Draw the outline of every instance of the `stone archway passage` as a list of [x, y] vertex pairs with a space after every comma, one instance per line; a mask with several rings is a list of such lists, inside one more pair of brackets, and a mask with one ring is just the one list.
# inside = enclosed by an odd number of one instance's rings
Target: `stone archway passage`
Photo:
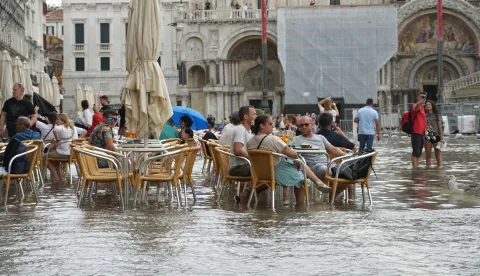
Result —
[[[243, 85], [247, 91], [262, 91], [263, 87], [262, 78], [262, 66], [258, 65], [250, 69], [244, 74], [243, 79]], [[268, 71], [268, 80], [267, 89], [270, 90], [274, 90], [275, 86], [275, 78], [273, 73], [269, 68]]]
[[188, 77], [187, 84], [190, 87], [196, 87], [200, 88], [205, 86], [206, 82], [205, 70], [200, 66], [194, 66], [189, 69], [188, 73]]

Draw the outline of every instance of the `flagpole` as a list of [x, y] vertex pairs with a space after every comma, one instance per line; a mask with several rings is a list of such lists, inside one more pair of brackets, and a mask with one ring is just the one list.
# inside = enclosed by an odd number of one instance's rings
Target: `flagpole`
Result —
[[446, 101], [443, 89], [444, 82], [443, 75], [443, 49], [444, 45], [443, 36], [443, 5], [442, 0], [437, 0], [437, 22], [438, 26], [437, 39], [437, 96], [438, 94], [437, 102], [442, 103]]
[[268, 101], [267, 86], [268, 88], [268, 78], [267, 55], [267, 0], [262, 0], [262, 61], [263, 77], [262, 82], [263, 86], [262, 95], [261, 108], [263, 109], [267, 109], [269, 108]]

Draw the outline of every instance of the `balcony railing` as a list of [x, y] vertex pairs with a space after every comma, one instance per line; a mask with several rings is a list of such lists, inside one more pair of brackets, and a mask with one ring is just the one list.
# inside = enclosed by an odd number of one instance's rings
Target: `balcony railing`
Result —
[[14, 31], [8, 29], [10, 28], [6, 28], [6, 30], [2, 32], [0, 32], [0, 44], [7, 47], [4, 48], [9, 48], [14, 51], [18, 55], [22, 56], [23, 57], [27, 57], [28, 55], [28, 44], [25, 37], [24, 38], [23, 33], [21, 33]]
[[84, 52], [85, 50], [85, 44], [74, 44], [74, 52]]
[[99, 50], [102, 51], [110, 51], [111, 45], [110, 43], [100, 43], [99, 46]]
[[466, 76], [453, 80], [444, 84], [444, 93], [447, 97], [451, 95], [452, 93], [472, 85], [480, 84], [480, 72], [476, 72]]
[[[195, 10], [179, 11], [176, 17], [175, 21], [195, 22], [218, 21], [252, 21], [261, 20], [261, 10], [257, 9], [253, 9], [245, 10], [241, 9], [235, 10], [230, 9], [226, 10]], [[272, 20], [276, 20], [276, 9], [267, 9], [267, 19]]]

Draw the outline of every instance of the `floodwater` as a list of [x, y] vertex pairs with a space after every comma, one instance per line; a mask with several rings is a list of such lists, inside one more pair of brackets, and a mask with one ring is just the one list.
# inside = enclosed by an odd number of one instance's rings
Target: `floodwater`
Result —
[[412, 171], [409, 167], [408, 138], [386, 138], [375, 146], [380, 152], [375, 168], [378, 177], [372, 184], [373, 206], [363, 205], [358, 190], [356, 203], [337, 203], [333, 208], [326, 204], [316, 204], [304, 209], [279, 205], [275, 213], [266, 206], [249, 209], [243, 205], [225, 204], [220, 207], [215, 203], [214, 193], [197, 168], [198, 201], [192, 210], [179, 210], [153, 204], [133, 210], [123, 211], [100, 200], [96, 205], [80, 209], [76, 208], [76, 199], [72, 188], [68, 186], [51, 187], [48, 183], [41, 191], [41, 203], [37, 206], [32, 205], [31, 197], [27, 197], [23, 206], [10, 205], [8, 211], [0, 211], [0, 230], [2, 241], [0, 253], [0, 269], [4, 275], [247, 275], [477, 275], [480, 267], [480, 188], [467, 193], [448, 191], [446, 175], [455, 174], [457, 181], [474, 186], [478, 185], [478, 153], [480, 149], [480, 140], [448, 140], [448, 148], [444, 153], [444, 167]]

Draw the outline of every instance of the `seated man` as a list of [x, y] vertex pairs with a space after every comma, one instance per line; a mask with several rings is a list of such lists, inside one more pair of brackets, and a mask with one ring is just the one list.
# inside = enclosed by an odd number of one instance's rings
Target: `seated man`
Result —
[[319, 127], [320, 129], [317, 134], [324, 136], [332, 146], [336, 147], [340, 147], [349, 149], [354, 151], [355, 145], [349, 139], [342, 135], [336, 132], [331, 130], [333, 123], [333, 116], [329, 113], [321, 113], [319, 120]]
[[[325, 150], [329, 153], [336, 157], [345, 155], [345, 153], [341, 150], [332, 145], [324, 136], [320, 135], [315, 135], [313, 132], [313, 122], [311, 117], [307, 116], [303, 116], [300, 120], [299, 127], [301, 129], [302, 135], [296, 137], [295, 144], [296, 147], [301, 147], [301, 144], [306, 143], [314, 147], [320, 148], [321, 150]], [[307, 164], [317, 177], [324, 179], [325, 174], [327, 166], [327, 157], [323, 155], [313, 154], [302, 154]], [[329, 171], [329, 175], [331, 174]]]
[[159, 139], [162, 140], [174, 138], [179, 138], [178, 132], [173, 125], [175, 124], [173, 122], [170, 118], [165, 124], [163, 129], [160, 135]]
[[[252, 137], [251, 132], [251, 127], [256, 117], [256, 111], [254, 107], [250, 106], [244, 106], [239, 109], [240, 124], [235, 128], [230, 146], [230, 152], [236, 156], [240, 156], [248, 158], [248, 155], [246, 147], [247, 141]], [[229, 174], [233, 176], [251, 176], [250, 167], [247, 162], [239, 158], [235, 158], [231, 157], [230, 160]]]
[[19, 141], [40, 139], [40, 134], [39, 132], [35, 132], [29, 128], [31, 128], [31, 120], [27, 117], [21, 116], [17, 118], [16, 127], [16, 133], [11, 139], [15, 138], [19, 140]]
[[230, 123], [225, 126], [224, 127], [222, 131], [221, 138], [220, 136], [219, 143], [222, 145], [230, 145], [233, 135], [233, 133], [236, 127], [240, 124], [240, 120], [238, 111], [234, 111], [236, 112], [233, 112], [230, 118]]
[[[113, 140], [114, 135], [113, 133], [113, 128], [118, 119], [116, 112], [110, 110], [103, 113], [103, 122], [98, 124], [92, 132], [90, 136], [90, 140], [89, 141], [90, 145], [97, 147], [106, 149], [112, 151], [116, 150]], [[104, 159], [98, 159], [98, 166], [101, 168], [108, 168], [108, 161]]]

